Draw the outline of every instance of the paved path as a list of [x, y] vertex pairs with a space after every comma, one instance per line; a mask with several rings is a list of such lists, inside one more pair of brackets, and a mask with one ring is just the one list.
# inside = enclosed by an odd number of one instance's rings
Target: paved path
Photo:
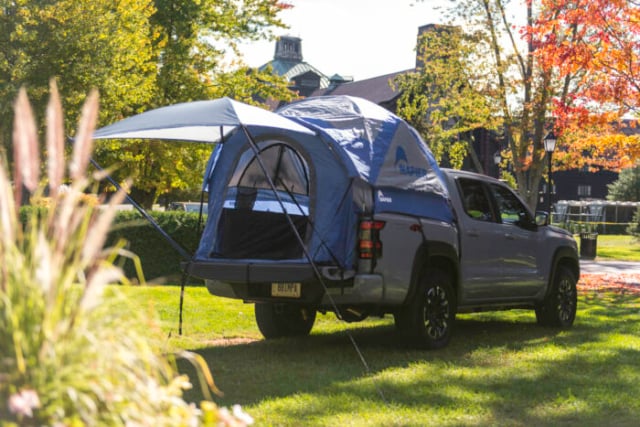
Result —
[[640, 274], [640, 262], [616, 261], [611, 261], [587, 260], [581, 259], [580, 261], [581, 273], [596, 273], [609, 274], [611, 273], [616, 274], [620, 273], [629, 274]]

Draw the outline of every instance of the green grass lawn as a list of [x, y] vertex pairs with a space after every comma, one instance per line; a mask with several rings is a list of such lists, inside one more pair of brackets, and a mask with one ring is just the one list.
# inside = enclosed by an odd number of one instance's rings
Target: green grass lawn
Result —
[[636, 239], [632, 236], [624, 235], [598, 235], [597, 240], [597, 259], [607, 260], [640, 261], [640, 240]]
[[[636, 425], [640, 415], [640, 296], [605, 293], [588, 293], [580, 295], [578, 316], [574, 328], [564, 331], [537, 327], [533, 311], [513, 311], [459, 316], [451, 344], [441, 351], [418, 351], [406, 346], [396, 337], [391, 317], [350, 324], [338, 322], [333, 315], [320, 315], [310, 337], [263, 341], [253, 320], [253, 306], [211, 296], [202, 287], [188, 287], [185, 292], [183, 337], [177, 336], [179, 287], [161, 287], [129, 287], [124, 290], [141, 308], [153, 307], [160, 312], [161, 327], [169, 349], [193, 349], [205, 357], [224, 396], [216, 398], [218, 405], [229, 406], [239, 402], [256, 420], [256, 425], [293, 426], [305, 425], [390, 426], [482, 426], [486, 425], [537, 426], [573, 425], [577, 426]], [[366, 371], [347, 334], [351, 332], [370, 368]], [[196, 387], [186, 397], [197, 402], [202, 396]], [[181, 369], [195, 378], [188, 364], [180, 362]]]

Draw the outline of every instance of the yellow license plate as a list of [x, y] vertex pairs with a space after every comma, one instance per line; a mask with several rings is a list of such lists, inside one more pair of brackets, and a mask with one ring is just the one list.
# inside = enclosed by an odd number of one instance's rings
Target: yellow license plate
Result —
[[301, 283], [286, 282], [284, 283], [271, 283], [271, 295], [274, 297], [299, 298], [301, 297]]

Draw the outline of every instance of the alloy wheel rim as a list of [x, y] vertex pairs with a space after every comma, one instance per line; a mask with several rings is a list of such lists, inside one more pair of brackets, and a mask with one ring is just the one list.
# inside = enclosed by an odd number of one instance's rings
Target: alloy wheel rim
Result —
[[575, 310], [575, 292], [572, 286], [570, 281], [567, 279], [562, 279], [558, 286], [558, 314], [561, 321], [565, 322], [569, 321]]
[[441, 286], [435, 286], [427, 290], [424, 317], [425, 327], [427, 335], [433, 339], [439, 339], [445, 336], [447, 332], [449, 323], [449, 302], [447, 298], [446, 292]]

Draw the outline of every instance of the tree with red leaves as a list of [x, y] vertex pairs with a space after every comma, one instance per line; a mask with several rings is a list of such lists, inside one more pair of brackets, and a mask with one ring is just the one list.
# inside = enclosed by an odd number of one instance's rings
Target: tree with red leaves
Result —
[[640, 92], [636, 78], [639, 31], [638, 7], [630, 0], [502, 0], [455, 0], [449, 10], [450, 24], [458, 26], [478, 40], [476, 53], [468, 56], [469, 66], [475, 71], [482, 68], [483, 81], [471, 83], [480, 88], [493, 109], [493, 116], [502, 122], [496, 128], [503, 131], [505, 149], [502, 156], [510, 163], [520, 193], [531, 207], [535, 207], [538, 201], [539, 184], [546, 171], [547, 157], [543, 145], [544, 138], [552, 128], [559, 137], [553, 168], [602, 167], [615, 170], [632, 165], [640, 156], [640, 137], [635, 136], [635, 122], [621, 122], [620, 118], [640, 103]]
[[564, 156], [559, 158], [566, 166], [598, 166], [616, 170], [632, 166], [640, 157], [640, 140], [637, 129], [637, 122], [631, 118], [640, 106], [640, 6], [635, 0], [541, 0], [539, 14], [528, 30], [536, 58], [542, 67], [556, 75], [561, 84], [553, 99], [553, 113], [558, 134], [563, 135], [567, 149]]

